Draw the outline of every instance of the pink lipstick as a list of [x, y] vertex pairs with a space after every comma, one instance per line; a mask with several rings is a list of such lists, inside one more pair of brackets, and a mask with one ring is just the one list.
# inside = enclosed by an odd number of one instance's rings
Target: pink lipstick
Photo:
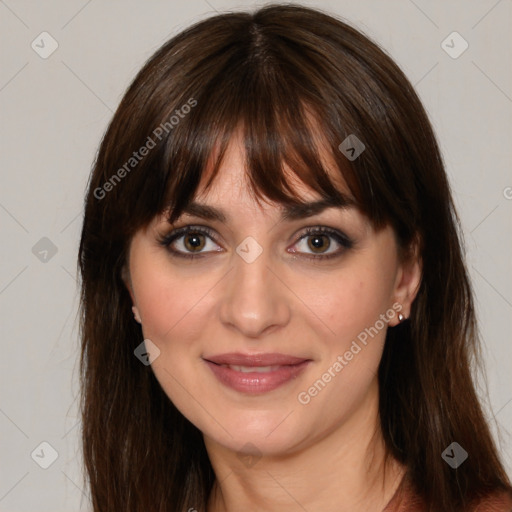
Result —
[[219, 354], [203, 358], [219, 381], [225, 385], [240, 392], [254, 394], [269, 392], [290, 381], [303, 372], [311, 360], [303, 358], [276, 353], [258, 354], [253, 355], [238, 353]]

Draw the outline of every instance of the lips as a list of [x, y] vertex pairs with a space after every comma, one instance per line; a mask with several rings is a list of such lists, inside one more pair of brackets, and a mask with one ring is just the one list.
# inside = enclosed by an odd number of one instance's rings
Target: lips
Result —
[[303, 372], [311, 360], [298, 357], [275, 353], [248, 355], [250, 354], [232, 353], [205, 357], [203, 358], [217, 379], [223, 384], [240, 392], [254, 394], [269, 392], [297, 377]]

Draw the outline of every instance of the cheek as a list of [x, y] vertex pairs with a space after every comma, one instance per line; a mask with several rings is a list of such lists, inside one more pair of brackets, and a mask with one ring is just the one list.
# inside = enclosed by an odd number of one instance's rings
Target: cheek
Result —
[[160, 339], [162, 334], [170, 329], [179, 320], [180, 308], [184, 306], [186, 302], [186, 297], [181, 301], [176, 301], [170, 291], [175, 288], [177, 283], [173, 283], [165, 273], [160, 271], [155, 265], [150, 265], [142, 267], [140, 272], [136, 270], [132, 272], [132, 280], [137, 304], [142, 320], [144, 332], [144, 337], [152, 339]]
[[304, 279], [299, 293], [304, 303], [322, 322], [334, 340], [343, 341], [349, 341], [366, 328], [371, 326], [389, 309], [392, 289], [393, 277], [390, 267], [375, 259], [368, 258], [364, 260], [360, 260], [344, 268], [321, 277], [317, 275]]
[[165, 256], [140, 252], [131, 262], [131, 273], [134, 292], [143, 325], [143, 337], [154, 342], [160, 351], [159, 355], [152, 364], [153, 371], [162, 388], [175, 406], [193, 422], [199, 424], [201, 419], [201, 410], [194, 405], [188, 390], [194, 390], [199, 383], [196, 376], [201, 375], [202, 365], [200, 367], [201, 340], [204, 336], [207, 313], [211, 305], [211, 294], [207, 292], [212, 289], [215, 283], [214, 276], [201, 274], [201, 279], [194, 278], [191, 272], [174, 270]]
[[172, 268], [165, 255], [156, 257], [147, 254], [143, 254], [134, 259], [131, 269], [132, 283], [137, 304], [143, 323], [144, 337], [162, 342], [175, 338], [177, 333], [184, 334], [188, 337], [193, 337], [194, 332], [199, 326], [198, 319], [208, 305], [207, 293], [215, 284], [212, 275], [202, 274], [201, 279], [194, 278], [191, 272], [178, 272]]
[[382, 355], [388, 323], [394, 313], [391, 309], [390, 300], [394, 278], [392, 260], [387, 261], [374, 257], [359, 260], [323, 280], [322, 294], [318, 292], [319, 288], [311, 288], [306, 300], [328, 328], [330, 334], [322, 338], [323, 345], [320, 363], [312, 378], [305, 384], [297, 398], [299, 403], [308, 407], [312, 416], [317, 418], [319, 431], [323, 432], [324, 424], [337, 424], [341, 417], [346, 418], [356, 410], [365, 398], [375, 379]]

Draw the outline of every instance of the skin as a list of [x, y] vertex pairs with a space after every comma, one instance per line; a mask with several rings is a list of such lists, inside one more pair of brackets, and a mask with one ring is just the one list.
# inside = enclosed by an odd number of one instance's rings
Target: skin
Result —
[[[380, 316], [400, 304], [402, 314], [408, 318], [421, 276], [421, 265], [415, 257], [401, 261], [394, 234], [390, 226], [376, 232], [358, 209], [328, 209], [305, 220], [281, 221], [281, 204], [256, 202], [249, 192], [243, 168], [243, 149], [238, 138], [233, 138], [217, 176], [208, 192], [200, 188], [196, 201], [224, 209], [228, 219], [223, 223], [184, 215], [172, 227], [162, 215], [133, 237], [129, 252], [127, 285], [133, 300], [135, 317], [141, 322], [145, 340], [149, 339], [162, 351], [151, 365], [160, 385], [182, 414], [201, 430], [217, 480], [208, 505], [208, 512], [317, 510], [343, 512], [382, 510], [395, 492], [404, 470], [394, 459], [384, 460], [384, 445], [379, 424], [377, 371], [387, 330], [398, 323], [396, 313], [343, 368], [307, 404], [299, 403], [298, 394], [308, 390], [350, 347], [364, 329], [375, 325]], [[202, 358], [227, 352], [259, 353], [278, 352], [312, 360], [303, 373], [275, 390], [257, 395], [242, 394], [220, 383]], [[173, 255], [157, 241], [178, 226], [210, 226], [217, 240], [203, 239], [203, 257], [190, 260]], [[314, 235], [299, 240], [307, 227], [327, 226], [345, 233], [354, 240], [353, 248], [343, 249], [332, 237], [322, 238], [325, 253], [339, 252], [339, 256], [326, 260], [308, 260], [307, 256], [315, 253], [308, 243]], [[247, 236], [253, 237], [264, 251], [250, 264], [236, 253], [236, 248]], [[307, 199], [320, 199], [315, 193], [290, 177], [295, 188]], [[183, 237], [172, 244], [175, 249], [187, 252]], [[337, 178], [341, 190], [348, 192], [341, 179]]]

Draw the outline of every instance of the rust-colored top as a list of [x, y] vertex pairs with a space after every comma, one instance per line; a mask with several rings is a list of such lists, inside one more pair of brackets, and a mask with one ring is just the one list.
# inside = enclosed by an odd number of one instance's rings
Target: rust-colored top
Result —
[[[424, 501], [414, 490], [409, 480], [405, 476], [391, 500], [382, 512], [427, 512], [427, 507]], [[480, 500], [471, 507], [467, 512], [512, 512], [512, 494], [502, 492], [493, 494], [485, 498]]]

